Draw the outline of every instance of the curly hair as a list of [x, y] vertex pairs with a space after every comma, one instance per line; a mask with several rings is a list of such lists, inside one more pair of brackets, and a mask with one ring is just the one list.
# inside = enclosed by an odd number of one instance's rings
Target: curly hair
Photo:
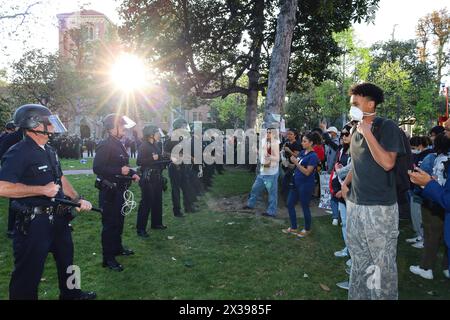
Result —
[[375, 106], [376, 106], [384, 102], [384, 95], [383, 90], [379, 87], [371, 83], [364, 83], [360, 84], [357, 84], [350, 88], [349, 95], [356, 95], [364, 97], [366, 97], [370, 100], [375, 102]]

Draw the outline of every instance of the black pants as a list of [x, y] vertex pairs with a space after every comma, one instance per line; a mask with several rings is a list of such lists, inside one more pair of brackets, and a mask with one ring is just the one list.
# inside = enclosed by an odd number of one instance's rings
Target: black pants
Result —
[[216, 164], [215, 167], [216, 171], [220, 174], [223, 174], [224, 170], [224, 165], [222, 164]]
[[442, 270], [448, 270], [448, 260], [447, 249], [444, 243], [444, 217], [445, 215], [443, 210], [439, 208], [432, 209], [424, 206], [422, 206], [422, 217], [424, 232], [424, 245], [421, 268], [428, 270], [429, 269], [434, 269], [439, 251], [442, 245], [445, 249], [442, 264]]
[[74, 251], [70, 228], [69, 228], [67, 219], [60, 216], [54, 216], [54, 222], [50, 224], [49, 215], [42, 214], [37, 216], [32, 220], [28, 230], [28, 234], [24, 235], [16, 228], [13, 242], [14, 260], [14, 270], [12, 273], [9, 289], [10, 299], [15, 300], [34, 300], [38, 299], [38, 288], [44, 269], [46, 259], [49, 252], [53, 254], [56, 264], [58, 276], [60, 294], [66, 298], [75, 297], [80, 294], [80, 290], [75, 288], [68, 288], [67, 283], [68, 278], [74, 274], [69, 272], [68, 267], [73, 265], [73, 257]]
[[182, 165], [170, 164], [168, 170], [171, 183], [172, 190], [171, 194], [172, 196], [173, 210], [174, 215], [181, 215], [181, 207], [180, 203], [181, 191], [183, 192], [183, 203], [185, 211], [191, 211], [192, 207], [192, 202], [190, 198], [187, 182], [187, 175], [186, 168]]
[[124, 216], [121, 211], [123, 204], [124, 204], [123, 193], [125, 189], [120, 188], [114, 191], [101, 190], [99, 194], [99, 201], [100, 205], [103, 210], [102, 217], [102, 232], [101, 236], [102, 240], [103, 258], [107, 260], [113, 259], [117, 254], [121, 252], [123, 248], [122, 243], [122, 236], [124, 224]]
[[16, 215], [14, 210], [11, 209], [11, 199], [9, 199], [8, 219], [8, 227], [7, 231], [9, 232], [14, 231]]
[[151, 175], [149, 181], [140, 180], [141, 196], [141, 200], [139, 206], [137, 220], [137, 230], [142, 231], [146, 230], [148, 221], [149, 214], [151, 211], [151, 227], [159, 226], [162, 225], [162, 196], [163, 192], [162, 185], [162, 176], [159, 174], [155, 175]]
[[203, 188], [203, 186], [198, 176], [198, 171], [193, 167], [185, 167], [188, 187], [187, 190], [189, 194], [189, 198], [191, 203], [195, 203], [202, 192]]

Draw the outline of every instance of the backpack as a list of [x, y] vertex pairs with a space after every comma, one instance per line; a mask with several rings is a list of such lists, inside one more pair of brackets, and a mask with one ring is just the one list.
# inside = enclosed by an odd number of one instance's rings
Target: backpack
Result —
[[436, 157], [436, 158], [434, 162], [433, 171], [433, 176], [437, 177], [437, 182], [442, 186], [444, 186], [448, 177], [447, 178], [449, 163], [450, 165], [450, 154], [444, 155], [446, 154], [441, 154]]
[[[405, 154], [398, 154], [396, 160], [394, 168], [395, 179], [396, 183], [397, 199], [401, 202], [405, 198], [405, 193], [410, 189], [411, 185], [409, 176], [407, 171], [413, 169], [413, 161], [411, 149], [408, 139], [406, 135], [403, 131], [399, 129], [399, 132], [402, 138], [405, 149]], [[380, 139], [381, 128], [385, 120], [386, 119], [378, 117], [374, 119], [372, 127], [372, 131], [378, 142]]]

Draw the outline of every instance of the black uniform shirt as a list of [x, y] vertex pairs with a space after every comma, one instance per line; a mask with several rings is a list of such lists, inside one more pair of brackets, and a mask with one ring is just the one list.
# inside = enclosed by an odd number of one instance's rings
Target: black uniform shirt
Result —
[[[62, 177], [62, 173], [59, 161], [55, 151], [51, 146], [45, 144], [45, 150], [40, 147], [34, 140], [27, 136], [23, 140], [11, 147], [2, 159], [2, 166], [0, 170], [0, 180], [12, 183], [19, 183], [32, 186], [43, 186]], [[53, 205], [49, 198], [42, 196], [38, 197], [29, 197], [17, 199], [21, 204], [29, 206], [48, 206]], [[55, 198], [64, 198], [62, 187]]]
[[[162, 152], [158, 143], [151, 143], [147, 141], [140, 144], [137, 160], [137, 165], [143, 168], [148, 169], [157, 169], [162, 170], [164, 167], [164, 165], [158, 162], [162, 161]], [[158, 160], [153, 160], [153, 154], [157, 154], [159, 156]]]
[[[122, 175], [121, 167], [129, 165], [129, 156], [124, 146], [121, 141], [110, 135], [107, 139], [101, 141], [96, 149], [96, 152], [93, 163], [93, 172], [99, 177], [107, 180], [111, 182], [120, 184], [125, 181], [119, 179], [114, 176], [118, 175]], [[135, 171], [130, 169], [129, 177], [136, 173]]]
[[9, 148], [19, 142], [23, 139], [23, 133], [21, 129], [11, 133], [6, 134], [1, 140], [0, 145], [0, 160], [6, 152], [7, 152]]

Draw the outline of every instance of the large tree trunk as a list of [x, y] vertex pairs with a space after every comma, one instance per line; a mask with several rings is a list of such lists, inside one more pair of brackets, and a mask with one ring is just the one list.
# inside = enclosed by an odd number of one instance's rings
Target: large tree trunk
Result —
[[245, 129], [251, 129], [255, 127], [257, 114], [257, 106], [259, 90], [258, 86], [260, 75], [259, 71], [261, 63], [261, 52], [264, 39], [264, 28], [265, 18], [264, 16], [265, 0], [255, 0], [252, 14], [253, 18], [253, 27], [250, 33], [252, 40], [252, 46], [253, 48], [251, 65], [248, 73], [247, 73], [249, 82], [248, 85], [248, 91], [246, 107]]
[[258, 88], [259, 72], [252, 70], [248, 72], [248, 76], [249, 82], [248, 87], [249, 91], [247, 96], [246, 107], [245, 125], [245, 129], [251, 129], [255, 127], [257, 114], [257, 102], [259, 90]]
[[283, 108], [286, 91], [287, 76], [293, 32], [296, 21], [296, 10], [298, 2], [297, 0], [281, 0], [280, 3], [281, 7], [277, 23], [276, 37], [271, 59], [269, 72], [268, 87], [265, 110], [266, 110], [266, 117], [268, 113], [276, 114], [280, 114]]

